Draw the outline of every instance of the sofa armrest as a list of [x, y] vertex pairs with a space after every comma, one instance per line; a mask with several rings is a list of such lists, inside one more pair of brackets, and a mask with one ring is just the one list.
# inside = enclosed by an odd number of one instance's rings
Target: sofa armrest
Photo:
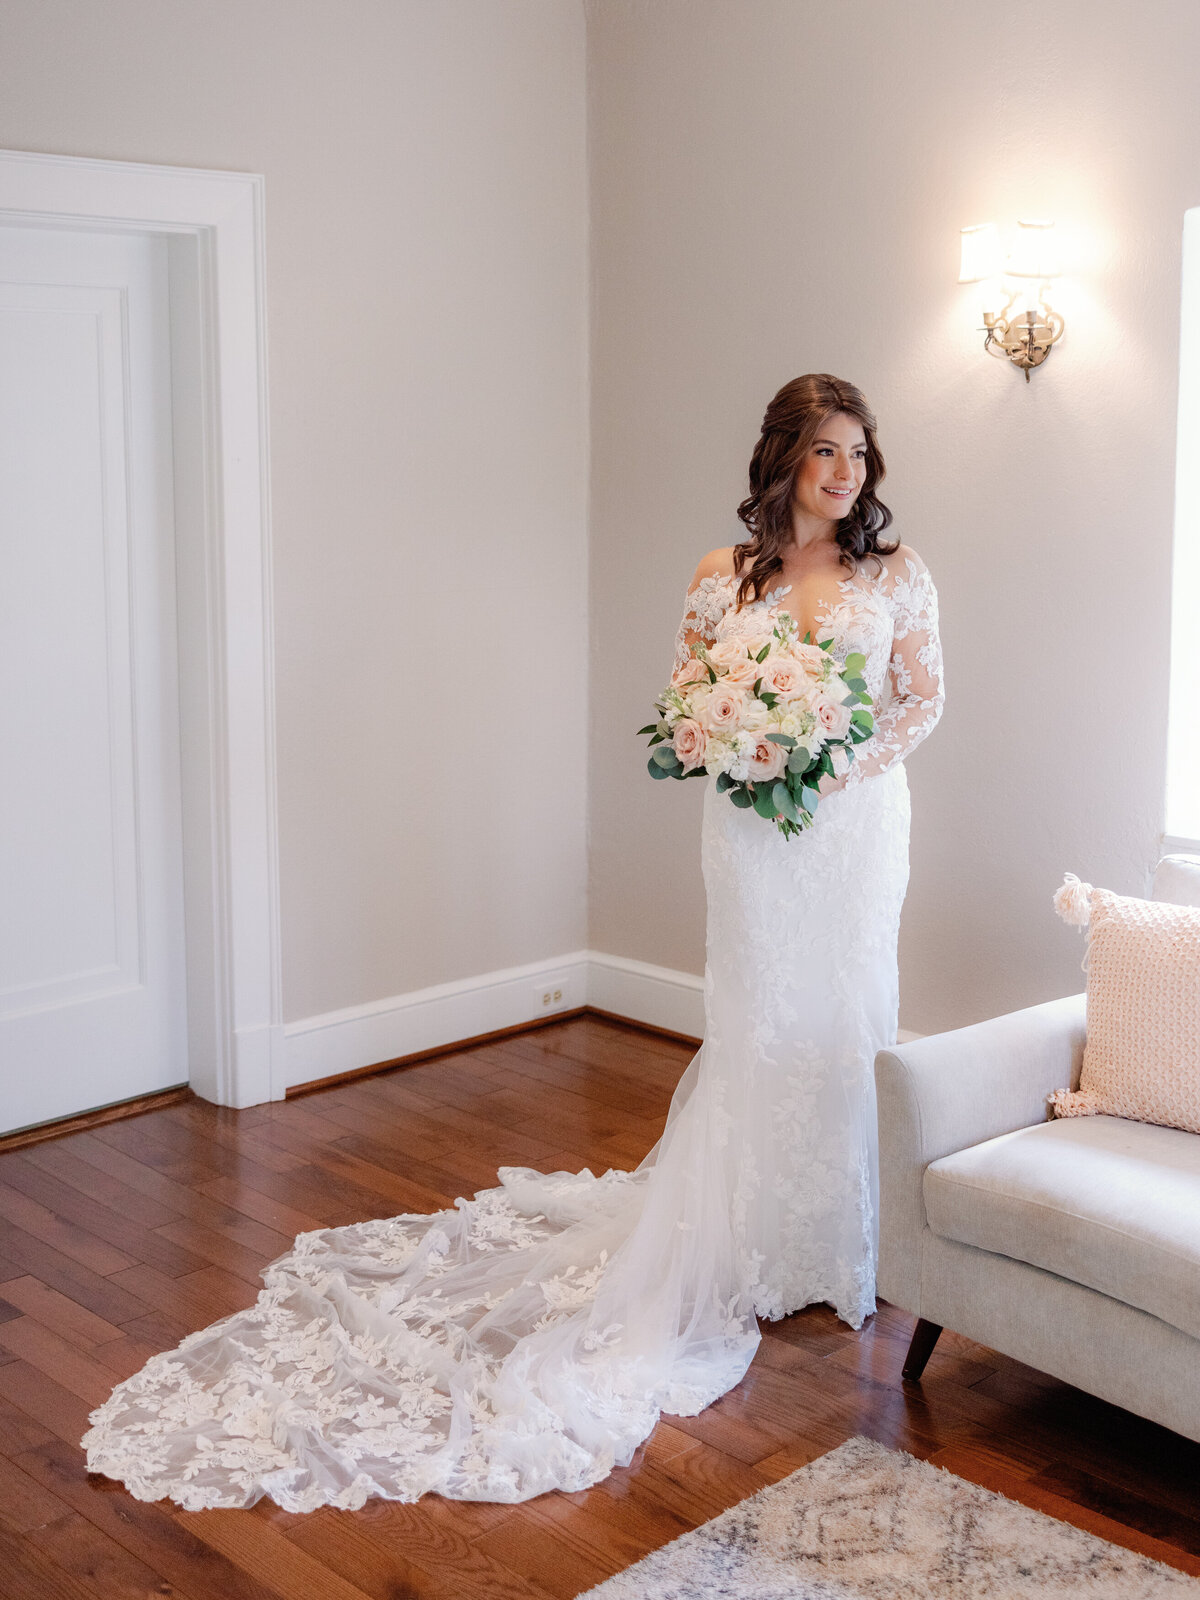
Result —
[[879, 1124], [880, 1174], [879, 1294], [906, 1310], [919, 1314], [921, 1236], [925, 1225], [923, 1178], [926, 1167], [940, 1157], [1046, 1119], [1046, 1097], [1055, 1090], [1078, 1085], [1084, 1040], [1085, 995], [1075, 995], [879, 1052], [875, 1063]]

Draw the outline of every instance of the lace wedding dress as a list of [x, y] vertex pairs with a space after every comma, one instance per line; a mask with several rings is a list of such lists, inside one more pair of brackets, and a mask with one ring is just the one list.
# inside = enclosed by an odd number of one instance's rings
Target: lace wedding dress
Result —
[[[705, 1042], [676, 1089], [663, 1138], [635, 1172], [552, 1174], [502, 1167], [498, 1185], [433, 1216], [403, 1216], [299, 1235], [291, 1252], [268, 1267], [256, 1305], [188, 1338], [115, 1389], [84, 1440], [90, 1470], [121, 1480], [141, 1500], [168, 1496], [186, 1508], [248, 1506], [265, 1494], [290, 1511], [359, 1506], [372, 1494], [407, 1501], [431, 1491], [459, 1499], [518, 1501], [552, 1489], [582, 1490], [628, 1460], [662, 1413], [695, 1414], [741, 1380], [759, 1340], [754, 1314], [776, 1319], [812, 1302], [827, 1302], [854, 1328], [872, 1312], [876, 1225], [872, 1057], [895, 1037], [897, 925], [907, 878], [908, 794], [902, 759], [936, 723], [942, 701], [935, 593], [926, 571], [912, 560], [874, 577], [860, 569], [817, 618], [839, 657], [861, 650], [879, 725], [842, 790], [824, 798], [812, 828], [794, 840], [707, 788], [702, 857], [708, 902]], [[737, 612], [731, 580], [711, 577], [690, 593], [679, 648], [753, 627], [786, 589]]]

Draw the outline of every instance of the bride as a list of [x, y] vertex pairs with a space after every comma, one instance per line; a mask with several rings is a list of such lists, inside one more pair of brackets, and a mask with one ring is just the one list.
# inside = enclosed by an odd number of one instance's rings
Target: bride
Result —
[[629, 1460], [662, 1413], [694, 1415], [741, 1380], [760, 1340], [756, 1322], [825, 1301], [854, 1329], [872, 1313], [876, 1240], [874, 1053], [894, 1040], [897, 1012], [896, 939], [906, 881], [909, 804], [903, 759], [938, 721], [942, 690], [934, 586], [915, 553], [882, 537], [892, 518], [875, 494], [884, 472], [873, 415], [856, 387], [823, 374], [789, 382], [769, 405], [750, 467], [750, 495], [738, 509], [749, 537], [702, 560], [688, 593], [676, 665], [696, 642], [729, 639], [783, 609], [839, 656], [862, 652], [877, 728], [848, 769], [827, 780], [813, 827], [793, 840], [707, 786], [701, 851], [708, 904], [705, 1041], [676, 1089], [663, 1137], [635, 1172], [553, 1173], [502, 1167], [498, 1185], [433, 1216], [403, 1216], [299, 1235], [291, 1252], [267, 1268], [258, 1302], [153, 1359], [93, 1414], [85, 1442], [90, 1470], [121, 1480], [138, 1499], [171, 1498], [186, 1508], [247, 1506], [267, 1494], [288, 1511], [361, 1506], [368, 1496], [518, 1501], [553, 1489], [582, 1490]]

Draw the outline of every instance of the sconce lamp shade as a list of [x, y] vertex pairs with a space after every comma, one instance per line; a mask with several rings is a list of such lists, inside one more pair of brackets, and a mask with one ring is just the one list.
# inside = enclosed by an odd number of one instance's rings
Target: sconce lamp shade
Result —
[[1001, 261], [997, 226], [993, 223], [985, 223], [961, 229], [961, 262], [959, 283], [978, 282], [999, 275], [1001, 268]]
[[996, 225], [981, 224], [961, 229], [961, 284], [990, 281], [983, 292], [984, 351], [1016, 365], [1028, 383], [1032, 369], [1043, 364], [1065, 330], [1064, 318], [1047, 302], [1048, 280], [1060, 274], [1053, 221], [1019, 220], [1013, 248], [1006, 260], [1002, 257]]
[[1044, 280], [1058, 276], [1061, 270], [1058, 262], [1055, 226], [1052, 221], [1022, 221], [1018, 222], [1015, 246], [1009, 258], [1006, 271], [1013, 276]]

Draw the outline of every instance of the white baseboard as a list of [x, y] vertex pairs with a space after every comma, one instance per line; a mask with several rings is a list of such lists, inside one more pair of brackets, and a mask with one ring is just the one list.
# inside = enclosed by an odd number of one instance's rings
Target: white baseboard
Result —
[[703, 977], [627, 958], [588, 951], [588, 1004], [600, 1010], [697, 1039], [702, 1037], [704, 1030]]
[[290, 1088], [531, 1021], [540, 1016], [573, 1009], [586, 1004], [587, 952], [575, 952], [555, 959], [497, 971], [284, 1025], [285, 1081]]
[[[704, 1029], [703, 977], [595, 951], [578, 951], [555, 959], [500, 971], [286, 1024], [283, 1030], [283, 1079], [288, 1089], [373, 1065], [434, 1049], [584, 1005], [699, 1040]], [[900, 1043], [921, 1037], [908, 1030], [899, 1030]]]

